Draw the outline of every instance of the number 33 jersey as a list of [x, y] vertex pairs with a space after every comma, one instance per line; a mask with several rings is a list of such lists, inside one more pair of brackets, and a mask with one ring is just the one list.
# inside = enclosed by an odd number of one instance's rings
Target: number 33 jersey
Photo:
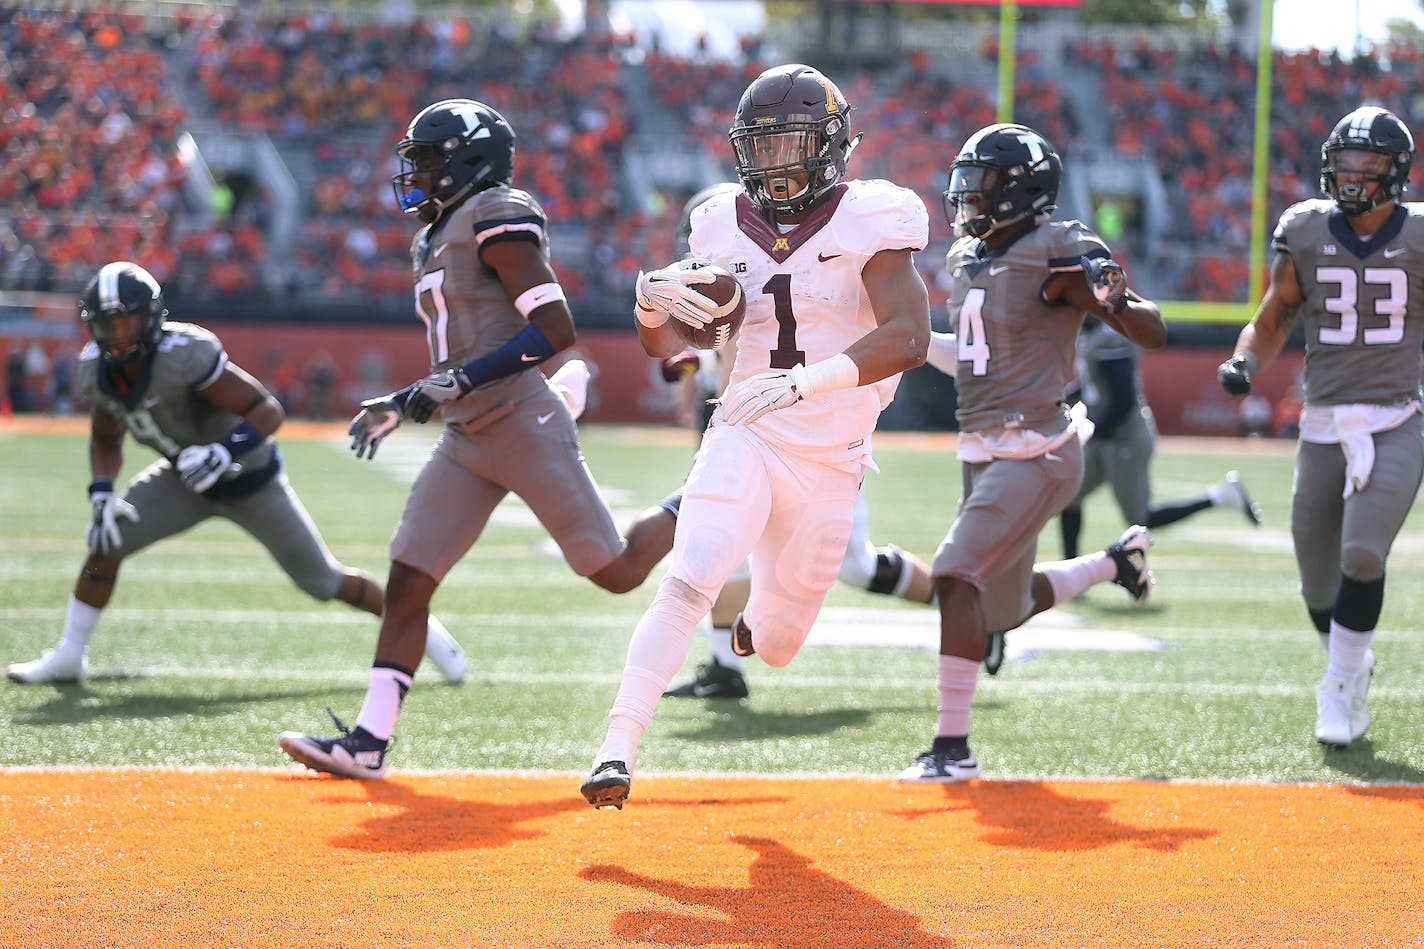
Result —
[[1309, 199], [1284, 211], [1273, 237], [1273, 249], [1291, 256], [1304, 302], [1300, 310], [1306, 345], [1305, 401], [1313, 405], [1364, 403], [1386, 405], [1420, 398], [1421, 345], [1424, 341], [1424, 203], [1400, 204], [1386, 225], [1368, 240], [1360, 240], [1331, 201]]
[[[868, 261], [882, 250], [922, 250], [928, 241], [928, 217], [923, 201], [912, 191], [882, 180], [850, 180], [837, 185], [803, 222], [787, 230], [777, 227], [741, 192], [716, 195], [692, 211], [691, 252], [726, 267], [741, 283], [748, 304], [739, 334], [731, 383], [761, 373], [817, 362], [840, 353], [878, 326], [860, 274]], [[857, 461], [870, 453], [869, 440], [881, 411], [891, 402], [901, 375], [896, 374], [873, 384], [817, 395], [751, 422], [751, 427], [768, 442], [832, 463]]]

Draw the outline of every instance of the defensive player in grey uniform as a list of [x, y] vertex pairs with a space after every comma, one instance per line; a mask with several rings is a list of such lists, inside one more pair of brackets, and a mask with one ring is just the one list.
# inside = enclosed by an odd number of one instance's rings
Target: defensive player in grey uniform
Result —
[[678, 494], [643, 512], [625, 536], [621, 536], [582, 456], [573, 415], [537, 366], [575, 342], [575, 327], [563, 291], [551, 268], [546, 216], [534, 196], [512, 187], [515, 133], [507, 121], [490, 106], [470, 99], [449, 99], [428, 106], [415, 116], [397, 148], [402, 170], [392, 179], [398, 205], [424, 222], [411, 247], [417, 312], [426, 326], [432, 373], [402, 390], [366, 402], [350, 427], [356, 457], [373, 457], [381, 441], [406, 418], [424, 424], [439, 409], [446, 424], [432, 454], [413, 485], [393, 537], [386, 605], [366, 697], [352, 730], [337, 722], [340, 737], [320, 737], [285, 731], [278, 740], [285, 753], [312, 768], [344, 777], [380, 779], [387, 770], [386, 750], [419, 657], [420, 634], [438, 583], [480, 537], [494, 508], [511, 492], [523, 499], [559, 545], [573, 570], [617, 594], [636, 588], [671, 547]]
[[1062, 400], [1073, 371], [1075, 341], [1084, 313], [1093, 313], [1141, 346], [1163, 346], [1167, 333], [1156, 305], [1129, 291], [1124, 274], [1101, 239], [1080, 221], [1050, 222], [1061, 177], [1061, 159], [1038, 133], [1025, 126], [1000, 124], [981, 129], [968, 140], [951, 166], [944, 213], [959, 236], [947, 255], [951, 279], [949, 309], [955, 324], [956, 372], [962, 489], [958, 514], [932, 560], [941, 619], [938, 719], [933, 743], [899, 777], [907, 781], [951, 782], [976, 777], [980, 770], [968, 744], [970, 709], [990, 633], [1005, 631], [1098, 583], [1114, 580], [1140, 603], [1151, 593], [1147, 530], [1136, 524], [1107, 550], [1063, 562], [1034, 564], [1038, 533], [1075, 497], [1083, 476], [1083, 455], [1077, 423]]
[[1410, 132], [1394, 114], [1378, 107], [1360, 107], [1340, 120], [1321, 147], [1321, 189], [1331, 200], [1307, 200], [1285, 210], [1274, 233], [1270, 280], [1253, 320], [1241, 331], [1234, 355], [1218, 369], [1220, 382], [1231, 395], [1246, 395], [1259, 371], [1279, 354], [1298, 318], [1303, 322], [1306, 348], [1304, 394], [1293, 486], [1291, 523], [1302, 597], [1329, 657], [1317, 693], [1316, 739], [1326, 746], [1345, 746], [1363, 735], [1371, 720], [1366, 698], [1375, 662], [1370, 646], [1382, 607], [1387, 556], [1416, 496], [1424, 470], [1424, 421], [1421, 417], [1421, 344], [1424, 340], [1424, 204], [1399, 202], [1409, 177], [1414, 145]]
[[[282, 407], [260, 382], [230, 362], [218, 338], [200, 326], [164, 320], [167, 314], [158, 282], [141, 266], [123, 260], [106, 264], [88, 284], [79, 303], [79, 314], [94, 339], [80, 353], [75, 380], [92, 406], [90, 450], [92, 523], [86, 535], [89, 552], [70, 601], [60, 643], [37, 660], [8, 666], [8, 677], [22, 683], [76, 682], [87, 673], [87, 646], [113, 590], [121, 562], [154, 542], [186, 530], [213, 516], [232, 520], [262, 543], [301, 590], [320, 600], [339, 599], [375, 615], [382, 613], [383, 589], [372, 575], [336, 562], [286, 478], [273, 435], [285, 418]], [[451, 682], [463, 678], [466, 658], [444, 627], [430, 619], [427, 652]], [[113, 488], [123, 462], [122, 443], [126, 431], [163, 456], [136, 475], [121, 496]]]
[[1140, 348], [1095, 318], [1086, 319], [1077, 340], [1078, 389], [1094, 431], [1084, 446], [1085, 462], [1084, 482], [1077, 496], [1059, 517], [1065, 558], [1078, 556], [1083, 503], [1087, 496], [1105, 483], [1109, 485], [1126, 524], [1141, 524], [1151, 529], [1171, 524], [1213, 507], [1226, 507], [1240, 512], [1255, 527], [1262, 523], [1259, 508], [1250, 498], [1237, 471], [1228, 471], [1219, 482], [1197, 496], [1151, 503], [1151, 463], [1158, 438], [1150, 406], [1146, 403], [1140, 368]]

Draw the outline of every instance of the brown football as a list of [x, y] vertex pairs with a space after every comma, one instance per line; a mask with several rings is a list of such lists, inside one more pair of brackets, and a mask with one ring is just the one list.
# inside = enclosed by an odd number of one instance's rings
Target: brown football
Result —
[[713, 273], [716, 278], [712, 283], [691, 285], [695, 289], [718, 306], [716, 318], [703, 328], [696, 329], [674, 318], [670, 322], [678, 336], [694, 348], [711, 350], [719, 349], [726, 344], [741, 325], [746, 312], [746, 301], [740, 284], [730, 272], [715, 264], [704, 264], [695, 269]]

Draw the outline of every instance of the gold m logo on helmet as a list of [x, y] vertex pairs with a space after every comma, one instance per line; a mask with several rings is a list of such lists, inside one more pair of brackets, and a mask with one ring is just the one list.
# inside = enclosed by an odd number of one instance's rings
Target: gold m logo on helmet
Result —
[[841, 111], [841, 104], [843, 100], [836, 86], [828, 79], [828, 78], [819, 76], [816, 81], [822, 85], [826, 92], [826, 112], [833, 114]]
[[781, 252], [789, 252], [790, 249], [788, 240], [784, 237], [779, 237], [774, 244], [772, 248], [772, 253]]

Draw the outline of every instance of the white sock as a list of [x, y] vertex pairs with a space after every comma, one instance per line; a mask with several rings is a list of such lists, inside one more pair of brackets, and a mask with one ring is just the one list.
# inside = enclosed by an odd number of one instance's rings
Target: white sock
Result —
[[1336, 621], [1332, 619], [1329, 642], [1327, 674], [1339, 677], [1347, 682], [1352, 682], [1359, 674], [1364, 664], [1364, 660], [1374, 634], [1373, 630], [1364, 632], [1354, 631], [1342, 626]]
[[1116, 575], [1116, 564], [1105, 551], [1099, 551], [1069, 560], [1036, 564], [1033, 571], [1047, 577], [1053, 591], [1055, 605], [1071, 599], [1094, 585], [1113, 580]]
[[364, 729], [378, 739], [389, 740], [393, 732], [403, 699], [413, 683], [411, 676], [401, 671], [385, 666], [372, 666], [367, 693], [355, 725]]
[[694, 628], [711, 607], [711, 602], [676, 578], [665, 577], [647, 610], [639, 622], [630, 641], [627, 658], [618, 694], [610, 711], [610, 727], [598, 754], [598, 761], [622, 760], [632, 769], [641, 735], [651, 721], [658, 701], [686, 658]]
[[62, 636], [56, 651], [74, 651], [81, 655], [85, 653], [103, 610], [84, 603], [71, 596], [68, 606]]
[[425, 654], [430, 655], [433, 648], [440, 651], [450, 653], [462, 651], [448, 630], [434, 615], [429, 615], [427, 623], [427, 634]]
[[712, 655], [716, 662], [723, 667], [739, 671], [743, 669], [743, 658], [732, 651], [732, 630], [731, 626], [721, 627], [713, 626], [708, 630], [707, 635], [711, 643]]
[[938, 679], [939, 699], [936, 735], [960, 736], [968, 734], [970, 714], [980, 663], [959, 657], [940, 655], [938, 666]]

